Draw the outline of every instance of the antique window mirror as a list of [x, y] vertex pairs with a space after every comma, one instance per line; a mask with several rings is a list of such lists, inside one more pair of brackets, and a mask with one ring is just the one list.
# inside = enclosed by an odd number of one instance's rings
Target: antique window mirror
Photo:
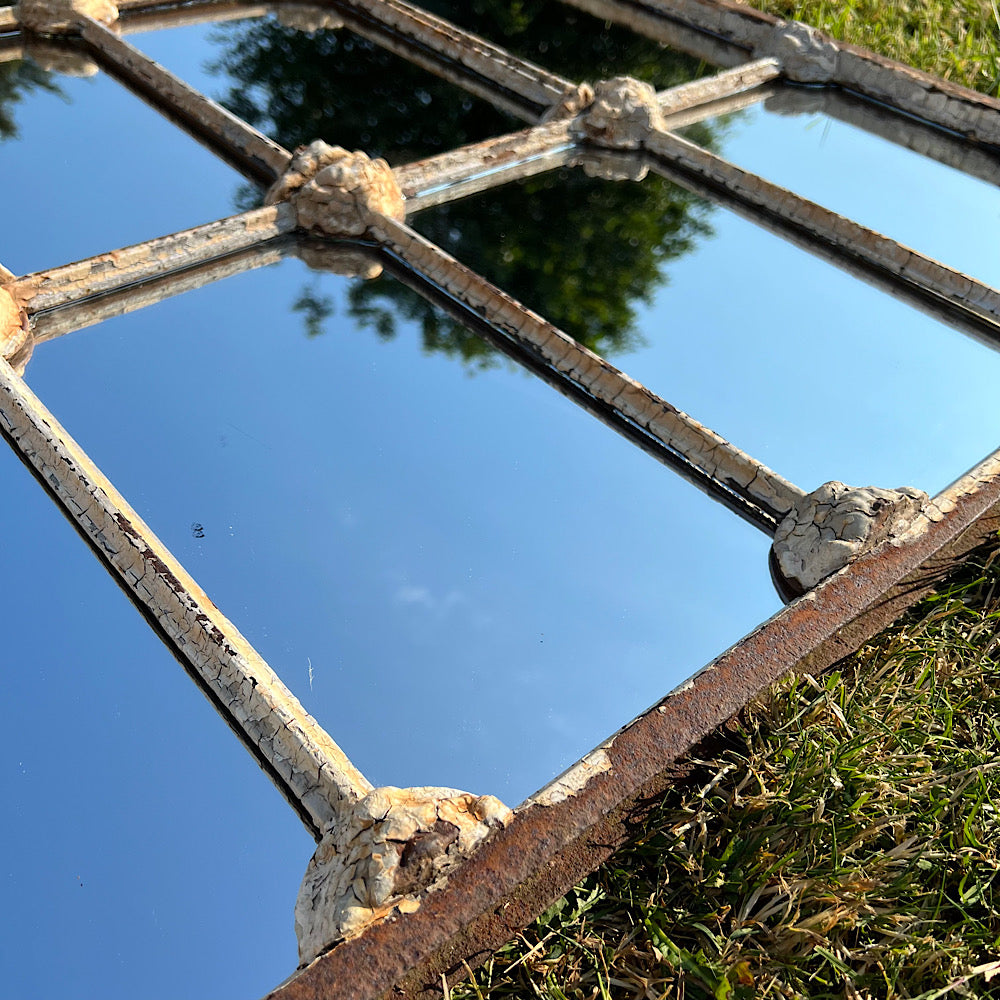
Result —
[[[337, 952], [338, 942], [386, 933], [386, 921], [403, 926], [432, 900], [427, 887], [455, 873], [482, 843], [495, 844], [519, 823], [556, 807], [627, 767], [615, 763], [613, 738], [511, 812], [493, 793], [499, 788], [476, 785], [471, 792], [421, 785], [426, 747], [440, 737], [443, 757], [476, 756], [496, 736], [477, 740], [478, 721], [462, 721], [463, 700], [499, 699], [504, 682], [468, 686], [463, 679], [387, 670], [369, 690], [367, 703], [346, 677], [348, 663], [329, 689], [344, 693], [321, 720], [329, 735], [297, 699], [312, 691], [314, 663], [296, 651], [283, 681], [153, 532], [177, 532], [170, 518], [149, 526], [31, 390], [36, 370], [52, 406], [77, 411], [76, 421], [88, 423], [85, 442], [103, 426], [122, 447], [145, 452], [143, 462], [158, 464], [158, 449], [189, 450], [195, 481], [212, 478], [212, 463], [247, 469], [247, 482], [234, 488], [282, 497], [280, 479], [296, 475], [259, 452], [276, 450], [279, 439], [260, 441], [237, 417], [198, 408], [224, 397], [224, 380], [254, 393], [254, 406], [278, 422], [284, 411], [292, 423], [281, 430], [292, 463], [305, 472], [299, 488], [304, 506], [320, 501], [309, 491], [309, 468], [339, 461], [341, 436], [358, 436], [366, 449], [379, 449], [359, 426], [368, 423], [404, 444], [385, 463], [411, 477], [398, 485], [406, 503], [385, 516], [402, 520], [407, 503], [421, 511], [416, 495], [431, 486], [425, 480], [441, 474], [407, 469], [402, 454], [428, 431], [398, 395], [374, 400], [380, 383], [368, 382], [350, 357], [326, 376], [333, 382], [331, 397], [343, 397], [344, 408], [322, 414], [332, 425], [310, 428], [315, 399], [296, 400], [300, 383], [290, 384], [297, 367], [314, 367], [298, 347], [282, 346], [278, 340], [248, 363], [235, 359], [241, 343], [225, 303], [214, 290], [243, 281], [241, 293], [263, 311], [253, 289], [287, 287], [276, 279], [295, 257], [338, 288], [385, 281], [414, 290], [429, 307], [423, 314], [443, 317], [506, 356], [500, 389], [486, 375], [467, 380], [433, 419], [440, 425], [482, 422], [470, 435], [466, 428], [447, 447], [468, 448], [467, 462], [486, 451], [502, 466], [525, 441], [503, 450], [504, 409], [525, 405], [525, 425], [515, 432], [538, 438], [542, 464], [560, 451], [573, 457], [558, 469], [565, 492], [534, 498], [547, 523], [538, 538], [526, 535], [529, 548], [548, 535], [573, 554], [573, 573], [583, 574], [588, 550], [597, 553], [593, 573], [612, 575], [612, 586], [567, 591], [576, 599], [588, 592], [598, 604], [606, 590], [626, 589], [633, 566], [633, 553], [609, 567], [610, 553], [557, 507], [588, 489], [603, 503], [617, 481], [641, 498], [640, 514], [624, 505], [613, 519], [640, 519], [635, 537], [672, 530], [670, 512], [650, 510], [650, 488], [604, 457], [600, 449], [614, 439], [590, 415], [650, 456], [642, 468], [656, 470], [658, 461], [757, 530], [773, 545], [762, 549], [723, 534], [707, 575], [727, 602], [722, 554], [736, 545], [744, 562], [758, 559], [758, 573], [766, 580], [764, 551], [778, 591], [786, 601], [804, 593], [819, 608], [818, 587], [838, 572], [847, 581], [852, 569], [888, 551], [916, 552], [934, 533], [954, 528], [958, 514], [977, 519], [992, 501], [997, 459], [993, 455], [953, 482], [963, 469], [994, 447], [995, 400], [989, 388], [1000, 299], [995, 261], [974, 253], [967, 262], [951, 255], [980, 246], [972, 237], [980, 222], [997, 215], [999, 121], [996, 102], [845, 45], [838, 45], [802, 25], [779, 22], [737, 5], [688, 0], [630, 3], [615, 0], [572, 0], [566, 16], [578, 8], [703, 62], [694, 78], [660, 90], [619, 77], [586, 82], [547, 69], [400, 0], [331, 0], [321, 5], [127, 1], [114, 8], [107, 0], [26, 3], [0, 11], [0, 58], [8, 63], [27, 55], [37, 67], [76, 76], [101, 70], [198, 141], [229, 168], [268, 191], [265, 204], [169, 233], [97, 246], [72, 263], [46, 260], [24, 273], [15, 273], [20, 248], [30, 227], [16, 216], [6, 228], [0, 260], [13, 269], [0, 271], [0, 423], [17, 454], [68, 517], [281, 793], [318, 844], [296, 904], [299, 961], [313, 970]], [[831, 307], [824, 291], [851, 285], [867, 296], [854, 314], [884, 317], [858, 340], [824, 338], [807, 356], [813, 366], [828, 351], [833, 377], [818, 371], [815, 384], [763, 341], [759, 321], [747, 321], [746, 336], [713, 341], [710, 330], [692, 329], [692, 306], [658, 304], [647, 318], [660, 324], [675, 307], [684, 327], [652, 339], [654, 349], [636, 357], [638, 382], [545, 317], [546, 301], [522, 303], [461, 260], [466, 244], [456, 237], [455, 255], [450, 254], [448, 225], [434, 222], [434, 211], [471, 198], [493, 203], [503, 218], [517, 219], [503, 199], [532, 180], [584, 175], [595, 188], [664, 182], [715, 207], [711, 222], [723, 219], [728, 228], [716, 242], [729, 256], [718, 263], [712, 294], [736, 306], [728, 315], [762, 313], [780, 328], [777, 343], [793, 358]], [[125, 40], [128, 34], [273, 15], [290, 30], [346, 33], [369, 40], [429, 72], [455, 88], [455, 93], [487, 102], [525, 127], [394, 164], [338, 148], [335, 133], [314, 137], [318, 141], [293, 152], [203, 95]], [[862, 167], [826, 172], [815, 165], [830, 150], [822, 145], [799, 152], [788, 122], [799, 112], [841, 122], [885, 145], [887, 161], [905, 148], [906, 163], [963, 172], [987, 217], [966, 222], [958, 246], [943, 244], [950, 226], [894, 233], [895, 216], [879, 216], [892, 194], [884, 188], [907, 180], [899, 173], [872, 184], [883, 185], [857, 222], [847, 217], [857, 196], [837, 189], [838, 174], [851, 181]], [[901, 410], [900, 421], [872, 433], [888, 437], [889, 450], [936, 450], [920, 440], [924, 427], [909, 436], [908, 399], [932, 398], [947, 437], [961, 424], [967, 447], [945, 453], [938, 482], [901, 484], [873, 478], [872, 484], [844, 486], [828, 463], [841, 446], [856, 451], [896, 345], [910, 345], [926, 385], [903, 386], [888, 408]], [[693, 407], [691, 417], [671, 401], [686, 379], [705, 378], [705, 407], [724, 406], [732, 395], [738, 410], [757, 395], [762, 405], [789, 392], [777, 421], [786, 425], [788, 440], [820, 468], [828, 480], [798, 484], [709, 429], [717, 421]], [[683, 681], [684, 696], [699, 697], [701, 734], [730, 715], [781, 666], [778, 652], [771, 666], [745, 688], [710, 672], [686, 680], [711, 652], [641, 698], [630, 713], [661, 697], [651, 712], [669, 716], [678, 698], [662, 697]], [[129, 356], [124, 337], [87, 351], [86, 334], [40, 349], [40, 344], [95, 326], [94, 337], [132, 313], [137, 319], [194, 300], [201, 314], [168, 312], [164, 321], [191, 327], [172, 338], [171, 352]], [[477, 637], [473, 626], [466, 633], [447, 615], [469, 598], [458, 591], [426, 586], [401, 574], [388, 580], [397, 605], [421, 606], [470, 644]], [[597, 670], [609, 675], [607, 689], [564, 673], [554, 682], [563, 697], [616, 701], [615, 687], [631, 681], [614, 648], [596, 649]], [[385, 747], [413, 788], [392, 787], [393, 773], [374, 785], [340, 748], [341, 732], [350, 732], [354, 759], [373, 751], [355, 749], [359, 734]], [[745, 397], [734, 392], [734, 375], [712, 385], [739, 340], [750, 353], [767, 354], [776, 376], [772, 386], [755, 368]], [[180, 519], [190, 557], [199, 564], [220, 520], [203, 524], [196, 506]], [[220, 186], [218, 165], [180, 179], [166, 213], [198, 200], [200, 187]], [[578, 733], [564, 720], [553, 725], [567, 756], [553, 758], [563, 768], [615, 725], [598, 733]], [[229, 525], [228, 571], [248, 581], [255, 575], [253, 547]], [[684, 574], [708, 589], [688, 550], [658, 601], [685, 603]], [[169, 182], [171, 164], [164, 163], [164, 180], [138, 189], [137, 207], [116, 223], [149, 226], [145, 205]], [[179, 468], [164, 460], [165, 481], [139, 479], [134, 467], [125, 470], [140, 492], [167, 494], [169, 505], [183, 503], [168, 489]], [[443, 392], [439, 375], [413, 371], [413, 402], [432, 407]], [[221, 364], [208, 342], [218, 339], [234, 357], [231, 375], [216, 371], [217, 384], [197, 376], [203, 348], [209, 365]], [[35, 505], [11, 483], [8, 513], [12, 523], [33, 524]], [[228, 426], [233, 440], [177, 442], [201, 422]], [[587, 413], [587, 430], [578, 432], [572, 406], [552, 410], [543, 383]], [[959, 378], [984, 409], [948, 411]], [[780, 614], [757, 634], [767, 650], [790, 632]], [[727, 158], [697, 141], [706, 125], [726, 134]], [[588, 631], [586, 606], [571, 607], [568, 619], [588, 643], [603, 625]], [[790, 251], [811, 270], [783, 272], [778, 257], [788, 243], [809, 252]], [[760, 596], [754, 615], [727, 638], [734, 638], [777, 607], [777, 600]], [[262, 531], [284, 537], [282, 518], [296, 517], [295, 507], [282, 506], [278, 519], [262, 521]], [[197, 745], [185, 749], [182, 732], [173, 753], [182, 760], [215, 753]], [[461, 491], [461, 475], [444, 487], [456, 495], [456, 506], [483, 502]], [[520, 766], [511, 788], [525, 781], [540, 785], [548, 776]], [[26, 612], [15, 599], [8, 608], [8, 632], [15, 633]], [[196, 388], [171, 397], [174, 365]], [[253, 628], [266, 640], [269, 625], [256, 607], [244, 629]], [[939, 337], [949, 358], [964, 357], [955, 373], [942, 374]], [[61, 149], [72, 174], [75, 154], [100, 156], [71, 142]], [[345, 531], [359, 511], [332, 507], [321, 515], [342, 517]], [[105, 187], [126, 189], [115, 168], [97, 179]], [[304, 972], [277, 992], [294, 995], [310, 981]], [[377, 318], [381, 293], [355, 300]], [[112, 675], [96, 681], [106, 703], [118, 682]], [[62, 235], [55, 227], [30, 234], [60, 246]], [[540, 480], [518, 480], [513, 466], [500, 469], [500, 478], [512, 477], [532, 491]], [[299, 426], [318, 435], [300, 447], [292, 442]], [[275, 613], [282, 607], [280, 591], [291, 583], [273, 579]], [[451, 510], [438, 531], [463, 531]], [[919, 174], [914, 193], [933, 200], [944, 192], [926, 190]], [[517, 365], [541, 380], [510, 382]], [[178, 423], [174, 442], [173, 412], [190, 410], [190, 424]], [[742, 421], [727, 417], [726, 433], [739, 438]], [[517, 646], [497, 647], [516, 669]], [[325, 309], [311, 290], [298, 305]], [[64, 656], [79, 656], [79, 640], [70, 637]], [[702, 618], [717, 652], [716, 623]], [[223, 460], [214, 450], [232, 446], [237, 458]], [[476, 608], [485, 645], [488, 615]], [[334, 566], [332, 586], [350, 589]], [[567, 642], [565, 649], [571, 665], [581, 650]], [[509, 573], [525, 572], [529, 563], [510, 562]], [[49, 526], [22, 528], [29, 540]], [[137, 440], [130, 443], [125, 425], [134, 420]], [[544, 633], [532, 623], [532, 641], [544, 643]], [[526, 742], [518, 751], [528, 758], [538, 751]], [[496, 712], [517, 712], [517, 697]], [[409, 738], [422, 750], [406, 759]], [[27, 542], [21, 559], [38, 559]], [[640, 577], [645, 588], [654, 577], [650, 568]], [[411, 735], [406, 710], [412, 705], [415, 717]], [[631, 450], [610, 447], [617, 461]], [[440, 705], [440, 715], [427, 714], [427, 703]], [[204, 560], [210, 575], [220, 571], [211, 559]], [[143, 505], [155, 511], [157, 501], [143, 496]], [[475, 475], [486, 477], [490, 455]], [[122, 385], [129, 387], [114, 403], [109, 401]], [[677, 341], [696, 341], [685, 354]], [[539, 580], [539, 588], [569, 585]], [[134, 342], [141, 325], [125, 330]], [[319, 371], [301, 372], [303, 385]], [[467, 408], [486, 399], [481, 413]], [[372, 978], [371, 995], [384, 988]], [[760, 302], [749, 285], [760, 283]], [[16, 583], [8, 585], [11, 596], [20, 593]]]

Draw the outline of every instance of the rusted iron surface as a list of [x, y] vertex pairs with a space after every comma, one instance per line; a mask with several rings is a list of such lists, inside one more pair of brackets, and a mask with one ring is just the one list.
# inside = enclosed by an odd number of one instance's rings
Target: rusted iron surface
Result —
[[363, 937], [339, 945], [270, 993], [269, 1000], [374, 1000], [381, 997], [441, 997], [441, 974], [454, 978], [464, 975], [463, 961], [475, 966], [529, 923], [544, 908], [613, 853], [637, 829], [664, 791], [690, 771], [693, 750], [705, 750], [714, 733], [770, 684], [792, 670], [821, 671], [852, 652], [921, 597], [956, 563], [1000, 528], [1000, 479], [994, 459], [984, 479], [971, 478], [946, 504], [951, 510], [904, 546], [886, 546], [869, 553], [805, 597], [788, 606], [643, 715], [619, 731], [599, 749], [604, 764], [578, 782], [559, 779], [516, 811], [513, 823], [490, 840], [437, 891], [426, 895], [419, 910], [370, 929]]
[[[738, 168], [666, 131], [727, 107], [773, 95], [776, 77], [844, 86], [984, 144], [1000, 144], [999, 103], [727, 0], [565, 0], [733, 70], [649, 97], [649, 112], [670, 116], [626, 143], [627, 155], [598, 147], [615, 121], [546, 121], [553, 108], [569, 116], [586, 103], [584, 89], [400, 0], [322, 0], [321, 8], [353, 30], [514, 113], [545, 125], [399, 168], [393, 173], [413, 211], [569, 161], [616, 178], [639, 178], [648, 165], [848, 269], [990, 337], [1000, 328], [999, 293]], [[513, 821], [430, 891], [405, 883], [406, 909], [392, 893], [369, 908], [396, 915], [322, 956], [270, 995], [277, 999], [440, 995], [440, 975], [461, 975], [463, 962], [477, 964], [625, 841], [667, 787], [687, 775], [695, 748], [706, 748], [746, 702], [790, 669], [823, 669], [852, 650], [924, 593], [938, 576], [1000, 524], [1000, 460], [993, 458], [929, 505], [920, 528], [867, 554], [767, 622], [520, 807]], [[343, 848], [336, 835], [357, 802], [375, 791], [139, 519], [6, 364], [0, 360], [0, 429], [179, 658], [315, 836]], [[392, 220], [367, 212], [355, 230], [338, 221], [328, 232], [335, 238], [354, 232], [378, 243], [398, 274], [546, 381], [768, 532], [803, 492], [623, 374], [403, 225], [401, 207]], [[38, 340], [296, 251], [319, 266], [352, 249], [336, 243], [310, 248], [292, 232], [307, 225], [285, 206], [260, 210], [15, 281], [6, 273], [9, 315], [24, 302]], [[119, 79], [253, 179], [272, 182], [289, 164], [290, 153], [173, 76], [92, 19], [79, 18], [81, 40], [60, 42], [69, 52], [86, 46]], [[125, 29], [258, 14], [267, 9], [224, 2], [177, 4], [122, 0]], [[1, 8], [0, 60], [21, 52], [11, 8]], [[319, 932], [303, 953], [309, 959], [337, 936], [362, 926], [351, 917]], [[302, 5], [277, 3], [278, 9], [294, 24]], [[348, 866], [339, 873], [345, 885], [367, 879]], [[977, 170], [987, 171], [992, 153], [980, 145]], [[323, 920], [331, 908], [322, 899], [312, 910]]]

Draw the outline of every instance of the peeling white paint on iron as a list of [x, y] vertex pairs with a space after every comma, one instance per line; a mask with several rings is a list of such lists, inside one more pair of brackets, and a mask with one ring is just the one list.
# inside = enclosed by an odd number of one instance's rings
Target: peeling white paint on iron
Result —
[[773, 551], [782, 576], [800, 591], [807, 591], [852, 562], [861, 554], [884, 542], [890, 542], [907, 534], [918, 520], [929, 499], [926, 493], [911, 487], [888, 490], [872, 487], [850, 487], [832, 480], [801, 499], [778, 527], [773, 544]]
[[975, 495], [986, 484], [1000, 477], [1000, 448], [978, 463], [972, 469], [930, 500], [922, 513], [928, 523], [940, 521], [955, 508], [958, 502], [964, 498]]
[[616, 77], [595, 83], [593, 87], [593, 102], [577, 117], [573, 127], [580, 136], [599, 145], [619, 150], [636, 150], [643, 147], [652, 130], [663, 130], [665, 126], [657, 95], [652, 86], [630, 77]]
[[336, 237], [360, 236], [366, 233], [374, 216], [405, 219], [405, 199], [391, 169], [383, 158], [372, 160], [362, 151], [351, 153], [339, 146], [331, 146], [320, 139], [296, 150], [286, 171], [266, 194], [265, 205], [289, 202], [295, 210], [299, 227]]
[[321, 30], [340, 30], [344, 25], [344, 21], [330, 8], [300, 3], [273, 4], [271, 10], [280, 24], [307, 34], [312, 34]]
[[14, 14], [21, 26], [36, 33], [53, 35], [69, 33], [78, 26], [82, 18], [87, 17], [104, 24], [113, 24], [119, 17], [118, 7], [110, 0], [22, 0], [14, 6]]
[[757, 59], [770, 57], [777, 60], [785, 77], [795, 82], [812, 84], [829, 83], [837, 79], [839, 63], [839, 49], [832, 39], [810, 26], [798, 21], [781, 21], [760, 41], [754, 47], [754, 55]]
[[0, 264], [0, 355], [11, 364], [18, 375], [22, 375], [33, 350], [33, 341], [28, 316], [21, 303], [20, 297], [16, 293], [16, 287], [12, 281], [13, 275]]
[[13, 291], [24, 304], [29, 314], [70, 304], [82, 299], [100, 295], [164, 275], [172, 270], [184, 269], [256, 246], [276, 237], [293, 232], [296, 225], [295, 212], [286, 204], [254, 210], [76, 262], [23, 276], [15, 280]]
[[478, 796], [454, 789], [435, 787], [398, 788], [386, 787], [373, 789], [327, 830], [306, 870], [295, 907], [295, 925], [301, 965], [306, 965], [338, 941], [354, 936], [398, 910], [410, 913], [420, 906], [420, 893], [432, 886], [477, 848], [491, 833], [508, 825], [513, 817], [512, 811], [492, 795]]
[[550, 807], [562, 802], [580, 793], [594, 776], [612, 770], [612, 764], [607, 751], [613, 745], [614, 739], [595, 749], [569, 768], [538, 792], [525, 800], [520, 809], [534, 805]]

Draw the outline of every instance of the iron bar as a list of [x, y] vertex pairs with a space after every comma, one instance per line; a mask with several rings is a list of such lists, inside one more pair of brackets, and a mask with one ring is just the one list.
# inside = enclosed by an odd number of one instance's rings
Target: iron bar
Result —
[[477, 95], [492, 101], [506, 93], [507, 108], [520, 117], [535, 119], [562, 100], [576, 86], [573, 82], [509, 53], [502, 48], [445, 20], [401, 0], [324, 0], [318, 6], [337, 13], [351, 30], [433, 72], [449, 65], [454, 69], [453, 81], [464, 87], [475, 86]]
[[95, 297], [82, 298], [62, 307], [43, 311], [32, 316], [31, 327], [33, 342], [37, 345], [92, 326], [111, 318], [121, 316], [232, 276], [282, 261], [289, 255], [286, 239], [279, 237], [268, 243], [236, 251], [221, 257], [175, 270], [163, 275], [118, 287]]
[[123, 35], [203, 24], [214, 24], [236, 20], [242, 20], [266, 16], [272, 9], [271, 5], [243, 3], [238, 0], [192, 0], [192, 2], [170, 4], [145, 2], [132, 4], [118, 3], [120, 17], [117, 24]]
[[826, 247], [839, 256], [855, 260], [901, 284], [937, 297], [945, 304], [993, 326], [1000, 321], [1000, 292], [897, 242], [748, 172], [672, 133], [652, 131], [646, 144], [653, 168], [659, 173], [696, 192], [721, 202], [756, 221], [766, 218], [777, 231], [803, 236], [811, 243]]
[[805, 495], [803, 491], [631, 378], [528, 309], [403, 224], [382, 216], [371, 225], [371, 238], [512, 339], [530, 347], [540, 359], [568, 377], [596, 399], [618, 411], [706, 475], [759, 509], [768, 521], [779, 520]]
[[782, 73], [779, 61], [769, 57], [738, 66], [711, 76], [705, 77], [658, 92], [657, 99], [661, 112], [666, 116], [689, 111], [745, 92], [779, 79]]
[[172, 650], [317, 840], [345, 809], [373, 789], [339, 747], [303, 708], [274, 672], [214, 604], [6, 362], [0, 359], [0, 429], [127, 593], [156, 626]]
[[947, 510], [900, 546], [885, 545], [868, 553], [763, 624], [516, 809], [514, 821], [485, 844], [436, 891], [425, 896], [419, 909], [369, 929], [363, 937], [342, 943], [275, 989], [266, 1000], [374, 1000], [390, 996], [440, 1000], [443, 976], [455, 983], [520, 931], [546, 907], [614, 853], [642, 825], [666, 790], [687, 779], [698, 757], [711, 757], [713, 735], [767, 687], [791, 671], [820, 672], [854, 651], [932, 589], [933, 584], [1000, 528], [1000, 456], [997, 452], [937, 499]]
[[294, 213], [288, 205], [277, 205], [254, 210], [194, 228], [59, 267], [26, 275], [15, 280], [15, 290], [30, 315], [141, 283], [169, 272], [189, 267], [258, 245], [294, 231], [296, 224]]
[[269, 184], [284, 172], [291, 159], [291, 153], [162, 67], [103, 25], [88, 17], [81, 17], [81, 36], [108, 72], [156, 108], [181, 125], [212, 151], [243, 171], [250, 179]]
[[447, 314], [458, 320], [497, 350], [533, 374], [649, 455], [669, 468], [750, 524], [773, 537], [779, 522], [778, 518], [729, 488], [719, 480], [708, 475], [677, 451], [651, 435], [636, 422], [627, 418], [616, 408], [598, 399], [548, 362], [528, 346], [507, 336], [466, 303], [451, 295], [442, 287], [392, 254], [384, 253], [385, 270], [404, 284], [418, 292]]

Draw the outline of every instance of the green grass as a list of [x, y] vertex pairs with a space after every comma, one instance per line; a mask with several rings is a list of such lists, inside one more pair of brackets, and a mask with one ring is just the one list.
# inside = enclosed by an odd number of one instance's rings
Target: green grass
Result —
[[1000, 17], [992, 0], [843, 0], [758, 0], [750, 5], [782, 17], [800, 20], [813, 24], [839, 39], [861, 45], [949, 80], [994, 96], [1000, 95]]
[[[1000, 540], [970, 559], [939, 591], [826, 677], [790, 677], [745, 711], [717, 759], [699, 762], [700, 781], [667, 795], [643, 836], [562, 898], [520, 936], [449, 993], [451, 1000], [661, 998], [684, 1000], [920, 998], [1000, 996], [1000, 630]], [[817, 25], [832, 34], [992, 95], [1000, 91], [1000, 19], [992, 3], [979, 0], [850, 1], [761, 0], [756, 7]]]
[[516, 997], [583, 998], [920, 998], [984, 996], [1000, 986], [1000, 919], [994, 891], [1000, 872], [1000, 546], [979, 553], [939, 592], [821, 680], [801, 675], [783, 682], [745, 712], [718, 759], [703, 762], [696, 786], [667, 796], [643, 837], [579, 885], [451, 995], [452, 1000]]

